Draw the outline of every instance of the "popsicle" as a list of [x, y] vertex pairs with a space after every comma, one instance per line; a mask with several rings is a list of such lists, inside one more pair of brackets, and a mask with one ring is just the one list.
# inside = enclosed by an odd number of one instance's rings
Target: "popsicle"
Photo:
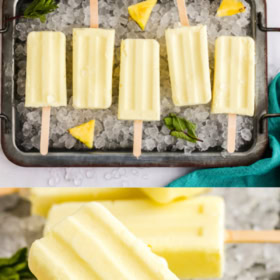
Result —
[[173, 101], [176, 106], [186, 106], [204, 104], [210, 103], [211, 97], [211, 89], [210, 74], [208, 50], [207, 27], [201, 25], [193, 27], [187, 26], [174, 29], [166, 29], [166, 39], [169, 67], [172, 89], [172, 95]]
[[66, 38], [64, 34], [60, 32], [54, 32], [44, 31], [42, 32], [32, 32], [28, 35], [27, 44], [27, 63], [26, 86], [26, 97], [25, 106], [37, 108], [42, 107], [42, 121], [41, 142], [40, 151], [42, 155], [46, 155], [48, 153], [49, 133], [51, 107], [67, 106], [66, 75]]
[[106, 109], [110, 107], [112, 103], [112, 80], [115, 34], [115, 30], [98, 29], [98, 0], [90, 0], [90, 28], [77, 28], [73, 30], [73, 106], [78, 109]]
[[[222, 199], [218, 197], [199, 197], [188, 200], [182, 200], [167, 204], [161, 205], [150, 200], [116, 201], [112, 201], [102, 202], [103, 205], [130, 230], [139, 238], [149, 245], [154, 253], [166, 259], [171, 270], [180, 278], [217, 277], [221, 276], [223, 272], [224, 256], [224, 203]], [[65, 217], [74, 213], [83, 205], [81, 204], [64, 204], [52, 207], [45, 230], [46, 232]]]
[[38, 280], [60, 279], [67, 280], [75, 280], [79, 279], [86, 280], [100, 279], [105, 280], [119, 279], [128, 280], [134, 279], [135, 280], [179, 280], [169, 269], [165, 261], [153, 253], [151, 250], [144, 242], [137, 238], [103, 206], [97, 203], [89, 203], [83, 207], [73, 215], [66, 218], [53, 228], [43, 239], [35, 241], [31, 247], [29, 259], [29, 267]]
[[[150, 200], [145, 199], [120, 201], [109, 201], [100, 203], [104, 206], [136, 235], [152, 248], [153, 252], [165, 258], [168, 263], [170, 268], [178, 277], [187, 278], [206, 278], [217, 277], [221, 275], [223, 271], [224, 256], [223, 243], [280, 243], [280, 231], [275, 230], [261, 231], [238, 231], [226, 230], [224, 233], [224, 204], [222, 198], [209, 196], [205, 196], [187, 200], [182, 200], [163, 205], [158, 204]], [[53, 206], [49, 214], [45, 229], [45, 235], [58, 223], [68, 216], [73, 214], [85, 204], [81, 203], [66, 203]]]
[[236, 115], [254, 116], [255, 98], [255, 43], [253, 39], [249, 37], [229, 37], [224, 36], [217, 39], [216, 43], [215, 58], [215, 70], [214, 87], [212, 109], [212, 113], [217, 114], [229, 114], [228, 143], [228, 150], [231, 154], [235, 151], [236, 121]]
[[141, 198], [145, 197], [144, 193], [139, 189], [133, 188], [60, 188], [56, 187], [56, 188], [51, 187], [49, 188], [32, 188], [29, 193], [28, 198], [31, 202], [32, 208], [32, 214], [41, 216], [46, 217], [48, 214], [50, 208], [55, 204], [59, 204], [67, 202], [87, 202], [103, 200], [116, 200]]
[[73, 30], [73, 106], [78, 109], [105, 109], [110, 107], [112, 103], [112, 87], [113, 65], [114, 50], [115, 30], [109, 30], [94, 28], [77, 28]]
[[157, 41], [146, 39], [128, 39], [122, 41], [121, 48], [121, 59], [120, 80], [119, 111], [118, 116], [120, 120], [134, 120], [134, 156], [139, 158], [141, 154], [142, 132], [143, 121], [156, 121], [160, 120], [160, 61], [159, 45]]
[[50, 208], [55, 204], [59, 204], [67, 202], [88, 202], [104, 200], [117, 200], [150, 198], [159, 203], [168, 203], [176, 199], [185, 197], [186, 199], [206, 192], [211, 189], [205, 188], [141, 188], [143, 189], [135, 188], [31, 188], [29, 194], [24, 195], [31, 201], [32, 209], [32, 214], [47, 217]]
[[210, 188], [142, 188], [141, 190], [150, 198], [155, 201], [162, 204], [169, 203], [177, 199], [183, 199], [188, 198], [188, 199], [201, 194], [207, 192], [211, 190]]

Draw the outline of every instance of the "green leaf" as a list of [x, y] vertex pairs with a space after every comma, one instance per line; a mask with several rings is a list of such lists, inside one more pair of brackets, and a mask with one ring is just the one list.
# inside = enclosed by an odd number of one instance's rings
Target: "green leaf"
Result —
[[1, 258], [0, 261], [0, 280], [26, 280], [35, 279], [33, 275], [30, 271], [28, 265], [28, 259], [27, 261], [28, 253], [27, 248], [23, 248], [16, 252], [12, 257], [8, 258]]
[[23, 263], [20, 263], [14, 266], [15, 271], [19, 272], [25, 270], [27, 267], [28, 269], [28, 266], [26, 262], [21, 262]]
[[58, 8], [58, 6], [55, 0], [34, 0], [26, 9], [24, 12], [24, 16], [25, 18], [34, 19], [39, 18], [41, 22], [45, 22], [46, 20], [46, 15], [54, 11]]
[[0, 270], [0, 280], [20, 280], [20, 276], [18, 274], [13, 268], [9, 268], [7, 267]]
[[176, 131], [185, 131], [187, 128], [185, 121], [185, 120], [176, 116], [173, 116], [173, 125]]
[[0, 258], [0, 268], [7, 266], [13, 266], [19, 262], [25, 261], [27, 257], [27, 248], [24, 248], [19, 250], [10, 258]]
[[172, 130], [171, 135], [179, 139], [182, 139], [192, 143], [196, 143], [197, 141], [197, 140], [190, 137], [183, 132], [173, 131]]
[[171, 130], [171, 135], [177, 138], [183, 139], [190, 142], [195, 143], [198, 141], [202, 141], [197, 138], [196, 131], [197, 125], [185, 119], [178, 117], [175, 113], [171, 113], [168, 117], [164, 118], [164, 122], [167, 127]]
[[171, 117], [166, 117], [165, 119], [164, 117], [164, 122], [168, 129], [173, 130], [174, 129], [173, 122], [173, 118]]
[[187, 131], [188, 135], [196, 139], [197, 139], [196, 131], [197, 125], [191, 122], [187, 121], [186, 120]]
[[21, 272], [20, 275], [21, 279], [26, 279], [30, 280], [31, 279], [35, 279], [34, 275], [29, 271], [30, 272], [27, 271], [25, 272]]

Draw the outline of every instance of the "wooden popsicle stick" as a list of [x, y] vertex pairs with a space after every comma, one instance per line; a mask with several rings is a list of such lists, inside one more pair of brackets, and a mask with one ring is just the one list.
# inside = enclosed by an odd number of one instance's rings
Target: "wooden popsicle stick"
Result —
[[189, 21], [187, 12], [187, 8], [185, 2], [185, 0], [177, 0], [177, 4], [179, 13], [180, 21], [183, 26], [189, 26]]
[[44, 107], [42, 110], [42, 117], [41, 132], [41, 136], [40, 151], [41, 155], [45, 156], [46, 155], [48, 154], [49, 144], [49, 137], [50, 125], [50, 121], [51, 107]]
[[138, 159], [141, 155], [142, 147], [142, 137], [143, 125], [143, 121], [134, 121], [134, 141], [133, 152], [134, 156]]
[[93, 28], [97, 28], [99, 27], [99, 23], [98, 6], [98, 0], [90, 0], [90, 27]]
[[235, 152], [236, 142], [236, 130], [237, 122], [236, 124], [237, 116], [233, 114], [229, 114], [228, 117], [228, 140], [227, 149], [229, 153], [233, 153]]
[[280, 230], [259, 231], [249, 230], [239, 231], [227, 230], [225, 233], [225, 243], [280, 243]]
[[17, 192], [19, 192], [19, 188], [0, 188], [0, 197], [3, 196], [16, 193]]

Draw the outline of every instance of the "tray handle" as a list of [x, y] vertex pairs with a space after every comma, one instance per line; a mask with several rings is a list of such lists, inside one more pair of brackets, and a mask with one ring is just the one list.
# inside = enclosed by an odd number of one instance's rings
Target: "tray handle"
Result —
[[263, 134], [264, 132], [264, 123], [267, 119], [271, 118], [275, 118], [280, 117], [280, 113], [276, 113], [278, 114], [263, 114], [260, 119], [260, 133]]
[[280, 28], [274, 27], [276, 28], [266, 27], [263, 25], [263, 16], [261, 12], [260, 12], [257, 14], [258, 20], [257, 24], [259, 29], [261, 30], [259, 31], [266, 32], [280, 32]]
[[[261, 12], [260, 11], [257, 15], [258, 20], [257, 24], [259, 29], [263, 32], [280, 32], [280, 28], [274, 27], [276, 28], [266, 27], [263, 24], [263, 16]], [[272, 118], [280, 117], [280, 113], [276, 114], [263, 114], [260, 119], [260, 133], [263, 134], [264, 132], [264, 123], [267, 119]]]
[[0, 34], [6, 33], [8, 31], [9, 27], [9, 23], [7, 19], [7, 18], [4, 17], [4, 19], [2, 23], [2, 28], [0, 30]]

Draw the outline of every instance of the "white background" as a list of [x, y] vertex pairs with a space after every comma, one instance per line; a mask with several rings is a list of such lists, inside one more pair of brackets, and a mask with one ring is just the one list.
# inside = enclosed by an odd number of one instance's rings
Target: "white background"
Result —
[[[0, 187], [35, 187], [62, 186], [109, 187], [162, 187], [177, 178], [188, 173], [192, 169], [184, 168], [133, 168], [115, 169], [111, 168], [71, 169], [60, 168], [54, 169], [46, 168], [42, 169], [26, 168], [22, 168], [14, 165], [7, 160], [0, 147]], [[269, 81], [280, 71], [280, 33], [269, 33], [268, 47]], [[267, 0], [268, 8], [268, 25], [272, 27], [280, 27], [280, 18], [279, 14], [280, 8], [280, 0]]]

